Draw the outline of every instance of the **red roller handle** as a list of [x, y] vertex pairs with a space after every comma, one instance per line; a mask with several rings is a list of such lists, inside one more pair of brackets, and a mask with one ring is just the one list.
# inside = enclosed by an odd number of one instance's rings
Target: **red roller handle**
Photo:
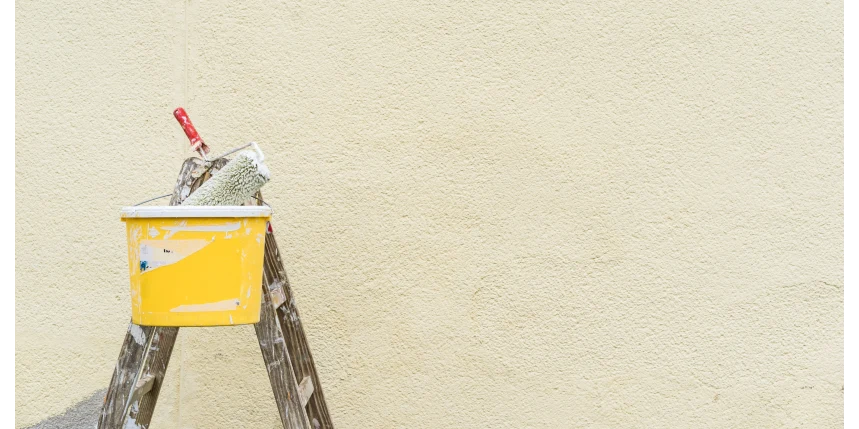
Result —
[[209, 147], [205, 144], [192, 124], [185, 110], [181, 107], [178, 107], [173, 113], [189, 140], [191, 145], [192, 149], [198, 152], [202, 155], [209, 153]]

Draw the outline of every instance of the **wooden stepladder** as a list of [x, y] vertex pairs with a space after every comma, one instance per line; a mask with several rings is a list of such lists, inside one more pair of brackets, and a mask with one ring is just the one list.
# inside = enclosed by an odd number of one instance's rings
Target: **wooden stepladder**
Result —
[[[272, 230], [270, 223], [266, 234], [261, 315], [255, 329], [284, 429], [308, 429], [333, 428], [320, 383]], [[98, 429], [148, 428], [152, 417], [179, 328], [143, 326], [130, 323], [104, 402], [98, 422]], [[189, 158], [183, 164], [169, 205], [177, 205], [227, 163], [227, 159], [221, 158], [208, 163], [198, 158]], [[263, 199], [258, 192], [256, 200], [245, 204], [258, 204]]]

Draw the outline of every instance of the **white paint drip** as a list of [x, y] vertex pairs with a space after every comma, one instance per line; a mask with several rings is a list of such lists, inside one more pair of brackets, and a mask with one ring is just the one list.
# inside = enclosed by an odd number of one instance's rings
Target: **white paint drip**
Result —
[[236, 310], [240, 302], [237, 298], [211, 303], [201, 304], [193, 304], [181, 305], [170, 310], [172, 312], [199, 312], [222, 311], [227, 311]]
[[150, 239], [151, 238], [156, 237], [160, 234], [156, 227], [150, 227], [148, 232], [149, 232]]
[[[176, 231], [172, 231], [168, 230], [164, 237], [165, 240], [170, 238], [175, 232]], [[179, 222], [178, 226], [183, 227], [187, 225], [187, 221], [184, 220]]]
[[283, 362], [283, 360], [282, 359], [278, 359], [275, 361], [271, 362], [267, 364], [267, 367], [270, 371], [273, 367], [277, 367], [282, 366]]
[[135, 324], [130, 324], [129, 332], [132, 336], [137, 344], [144, 345], [146, 341], [146, 335], [142, 328]]
[[[145, 429], [137, 423], [135, 418], [127, 418], [124, 424], [122, 429]], [[132, 413], [136, 416], [139, 411], [139, 404], [136, 400], [132, 405]]]
[[189, 226], [181, 224], [177, 226], [165, 226], [161, 228], [169, 231], [165, 236], [165, 240], [177, 232], [183, 231], [194, 232], [230, 232], [238, 230], [241, 225], [240, 221], [221, 225], [207, 225]]
[[282, 290], [285, 283], [280, 279], [276, 279], [268, 288], [272, 290], [276, 289], [280, 289]]
[[142, 237], [142, 232], [141, 227], [137, 226], [133, 226], [135, 227], [130, 228], [129, 233], [130, 241], [134, 243], [138, 242]]
[[267, 179], [270, 179], [270, 172], [266, 165], [263, 163], [264, 159], [264, 155], [255, 142], [250, 143], [254, 147], [254, 151], [246, 151], [242, 153], [248, 157], [256, 168], [259, 174]]

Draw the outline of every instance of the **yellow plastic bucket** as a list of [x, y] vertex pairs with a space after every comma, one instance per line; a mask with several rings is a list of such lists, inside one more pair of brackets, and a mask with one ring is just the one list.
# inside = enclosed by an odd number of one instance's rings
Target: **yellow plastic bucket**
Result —
[[270, 208], [262, 206], [145, 206], [122, 208], [121, 219], [126, 223], [131, 290], [132, 320], [135, 324], [154, 326], [218, 326], [258, 323], [260, 316], [261, 294], [266, 227], [271, 215]]

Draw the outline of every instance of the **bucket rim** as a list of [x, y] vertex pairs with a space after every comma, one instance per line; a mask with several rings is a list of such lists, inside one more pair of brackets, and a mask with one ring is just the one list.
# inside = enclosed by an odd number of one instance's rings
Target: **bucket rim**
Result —
[[136, 218], [243, 218], [260, 217], [267, 218], [271, 217], [271, 208], [266, 206], [130, 206], [121, 208], [121, 219]]

